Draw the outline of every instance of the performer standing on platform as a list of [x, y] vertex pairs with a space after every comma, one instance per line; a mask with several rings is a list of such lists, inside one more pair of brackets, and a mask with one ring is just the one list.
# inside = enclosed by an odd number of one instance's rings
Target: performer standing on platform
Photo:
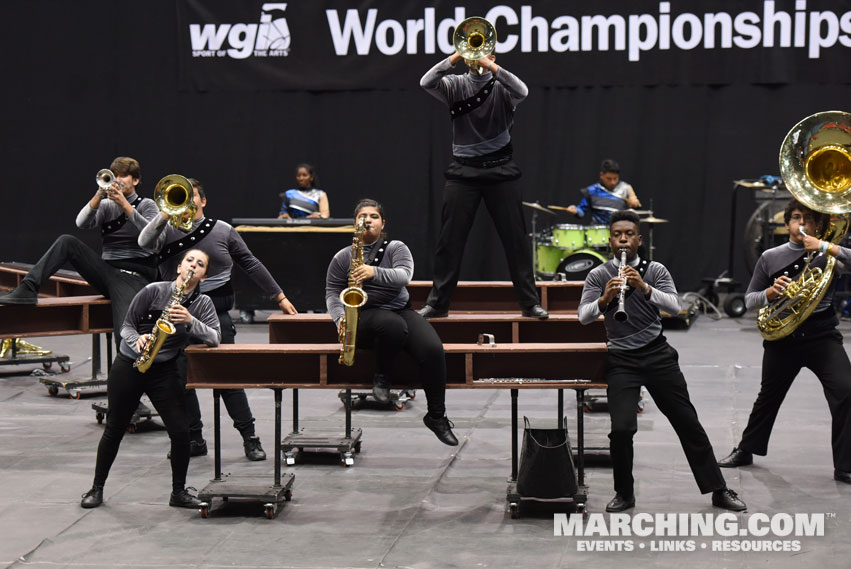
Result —
[[[187, 234], [168, 224], [168, 216], [162, 213], [154, 218], [144, 229], [139, 237], [139, 245], [159, 251], [160, 270], [162, 274], [172, 274], [183, 251], [191, 247], [200, 249], [209, 255], [213, 271], [200, 286], [202, 292], [212, 299], [220, 324], [223, 344], [235, 344], [236, 330], [229, 312], [234, 303], [234, 290], [231, 285], [231, 274], [235, 261], [267, 295], [275, 301], [284, 314], [297, 314], [296, 310], [264, 265], [253, 255], [239, 235], [231, 225], [221, 220], [206, 218], [203, 212], [207, 202], [203, 186], [198, 180], [189, 178], [194, 190], [196, 210], [191, 231]], [[216, 391], [221, 395], [227, 410], [244, 441], [245, 454], [251, 460], [264, 460], [266, 455], [255, 432], [254, 420], [244, 389], [222, 389]], [[201, 412], [195, 390], [186, 390], [186, 404], [189, 417], [192, 456], [205, 455], [208, 450], [202, 432]], [[179, 364], [181, 376], [185, 384], [185, 360], [181, 357]]]
[[[189, 336], [211, 346], [218, 346], [220, 338], [219, 324], [212, 301], [198, 291], [198, 283], [204, 280], [210, 259], [204, 252], [192, 249], [186, 252], [176, 269], [177, 281], [151, 283], [141, 290], [132, 301], [120, 332], [122, 341], [108, 378], [108, 400], [109, 410], [104, 431], [98, 447], [93, 487], [83, 497], [81, 503], [82, 508], [95, 508], [103, 503], [103, 488], [138, 401], [143, 393], [147, 394], [165, 424], [171, 443], [172, 491], [168, 505], [175, 507], [197, 508], [201, 503], [185, 489], [185, 485], [190, 455], [188, 426], [181, 382], [177, 370], [177, 358]], [[167, 336], [149, 368], [143, 373], [133, 366], [152, 338], [151, 332], [156, 320], [166, 316], [175, 327], [175, 333]], [[182, 295], [178, 295], [178, 288], [185, 283]]]
[[590, 212], [593, 224], [608, 224], [612, 212], [629, 208], [636, 208], [642, 206], [632, 186], [628, 183], [620, 179], [620, 167], [614, 159], [604, 159], [599, 170], [600, 181], [580, 190], [582, 199], [578, 205], [570, 205], [567, 211], [581, 218], [586, 218]]
[[[659, 308], [671, 313], [679, 313], [680, 301], [671, 275], [661, 263], [640, 259], [637, 254], [642, 239], [639, 233], [639, 218], [634, 212], [620, 211], [611, 214], [610, 245], [616, 258], [593, 269], [586, 279], [579, 307], [580, 323], [589, 324], [604, 314], [609, 350], [606, 357], [606, 374], [608, 403], [612, 425], [609, 437], [616, 495], [607, 505], [606, 512], [620, 512], [635, 506], [633, 467], [633, 438], [637, 430], [637, 412], [641, 386], [645, 386], [662, 412], [669, 420], [679, 438], [701, 493], [712, 493], [712, 505], [735, 511], [744, 511], [746, 506], [733, 490], [728, 489], [716, 461], [710, 441], [700, 423], [690, 399], [685, 379], [678, 364], [678, 353], [663, 337]], [[620, 261], [622, 251], [626, 251], [626, 262], [622, 267]]]
[[421, 79], [420, 84], [426, 91], [449, 106], [453, 132], [453, 159], [445, 173], [446, 180], [442, 213], [442, 225], [435, 255], [434, 284], [424, 306], [418, 313], [427, 318], [446, 316], [458, 281], [464, 248], [480, 203], [483, 199], [502, 242], [516, 294], [524, 316], [543, 319], [548, 317], [538, 298], [532, 270], [531, 250], [526, 228], [520, 187], [517, 181], [522, 173], [514, 161], [510, 131], [513, 125], [516, 106], [529, 94], [526, 85], [516, 76], [496, 63], [493, 54], [476, 61], [486, 72], [480, 76], [475, 70], [459, 75], [449, 73], [463, 57], [456, 52], [430, 69]]
[[[727, 457], [719, 461], [721, 467], [737, 467], [753, 464], [753, 453], [765, 457], [774, 423], [784, 398], [801, 369], [805, 367], [811, 370], [822, 384], [832, 418], [832, 444], [835, 481], [851, 484], [851, 363], [843, 345], [843, 336], [836, 328], [838, 321], [833, 305], [834, 288], [832, 284], [812, 314], [789, 335], [779, 340], [764, 341], [761, 387], [740, 442]], [[825, 216], [809, 209], [793, 198], [785, 208], [784, 218], [790, 242], [764, 251], [756, 264], [745, 298], [747, 309], [762, 307], [777, 299], [806, 266], [806, 254], [820, 252], [837, 258], [843, 269], [851, 265], [851, 249], [816, 239]], [[811, 266], [825, 268], [826, 257], [814, 259]], [[798, 231], [802, 226], [807, 234], [806, 238]]]
[[296, 174], [297, 188], [287, 190], [281, 194], [282, 204], [278, 219], [305, 218], [330, 218], [330, 208], [327, 193], [315, 186], [319, 183], [314, 166], [303, 163], [296, 166]]
[[[360, 218], [364, 218], [367, 224], [363, 237], [363, 253], [364, 263], [353, 271], [353, 279], [363, 282], [362, 287], [367, 296], [366, 304], [360, 309], [356, 334], [358, 347], [370, 347], [375, 350], [376, 372], [374, 377], [373, 394], [378, 402], [386, 403], [390, 401], [391, 374], [394, 362], [401, 351], [407, 352], [420, 368], [420, 379], [426, 394], [428, 411], [422, 421], [445, 444], [454, 446], [459, 443], [451, 429], [453, 425], [445, 415], [446, 368], [443, 344], [435, 331], [427, 321], [411, 309], [406, 285], [410, 283], [414, 268], [411, 252], [405, 244], [397, 240], [388, 241], [383, 231], [386, 221], [382, 206], [374, 200], [362, 199], [355, 208], [355, 226]], [[345, 311], [339, 295], [347, 287], [352, 258], [352, 247], [346, 247], [336, 254], [329, 265], [326, 278], [326, 306], [339, 332]]]
[[141, 180], [140, 164], [131, 157], [117, 157], [109, 167], [115, 176], [115, 181], [109, 190], [98, 190], [77, 215], [76, 226], [83, 229], [100, 229], [102, 240], [102, 252], [100, 256], [77, 237], [70, 235], [61, 235], [27, 274], [16, 289], [0, 297], [0, 304], [35, 305], [42, 285], [64, 265], [69, 264], [101, 294], [110, 299], [116, 346], [120, 345], [119, 332], [129, 305], [136, 293], [157, 277], [157, 264], [155, 250], [138, 245], [139, 234], [149, 221], [157, 215], [158, 209], [152, 199], [139, 197], [137, 190]]

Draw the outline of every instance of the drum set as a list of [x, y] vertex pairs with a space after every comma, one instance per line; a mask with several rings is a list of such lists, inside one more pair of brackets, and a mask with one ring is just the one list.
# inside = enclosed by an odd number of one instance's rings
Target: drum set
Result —
[[[555, 280], [584, 281], [590, 270], [608, 261], [610, 232], [608, 225], [553, 224], [537, 232], [537, 217], [540, 212], [555, 216], [555, 210], [567, 211], [568, 207], [553, 205], [543, 206], [536, 202], [523, 202], [524, 206], [532, 209], [533, 256], [536, 278], [543, 280]], [[649, 223], [649, 259], [653, 258], [652, 230], [657, 223], [667, 223], [667, 220], [654, 217], [652, 210], [633, 210], [641, 217], [641, 223]]]

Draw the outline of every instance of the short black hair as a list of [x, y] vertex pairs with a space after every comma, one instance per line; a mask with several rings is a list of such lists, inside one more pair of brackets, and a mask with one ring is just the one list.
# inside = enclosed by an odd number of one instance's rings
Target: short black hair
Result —
[[601, 164], [600, 171], [603, 173], [620, 173], [620, 167], [618, 163], [613, 159], [604, 159]]
[[188, 178], [188, 180], [192, 186], [199, 195], [202, 200], [206, 199], [206, 195], [204, 190], [203, 185], [198, 179], [192, 178]]
[[366, 207], [373, 207], [377, 209], [382, 219], [385, 219], [385, 214], [382, 205], [378, 201], [367, 198], [362, 199], [356, 204], [353, 217], [357, 218], [358, 212], [362, 209]]
[[612, 213], [609, 223], [609, 228], [611, 228], [613, 224], [619, 221], [628, 221], [634, 223], [638, 227], [640, 223], [640, 219], [637, 214], [633, 211], [629, 210], [619, 210]]
[[784, 222], [788, 225], [791, 219], [792, 212], [797, 209], [802, 213], [811, 212], [817, 227], [818, 227], [818, 233], [823, 235], [827, 228], [827, 224], [829, 220], [829, 216], [821, 212], [813, 210], [813, 209], [801, 203], [798, 199], [792, 198], [787, 204], [784, 210]]

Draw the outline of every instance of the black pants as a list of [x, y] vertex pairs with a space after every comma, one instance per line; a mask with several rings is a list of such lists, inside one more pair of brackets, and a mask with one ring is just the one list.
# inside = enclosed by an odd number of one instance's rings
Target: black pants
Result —
[[154, 363], [145, 374], [134, 369], [132, 360], [120, 353], [114, 360], [108, 379], [108, 410], [105, 429], [98, 447], [94, 484], [101, 486], [105, 484], [111, 467], [115, 459], [121, 442], [142, 394], [147, 394], [166, 427], [171, 443], [171, 461], [173, 492], [184, 489], [190, 456], [188, 427], [183, 398], [183, 388], [178, 378], [174, 359], [163, 363]]
[[406, 309], [395, 311], [378, 308], [373, 308], [360, 311], [357, 330], [357, 347], [371, 348], [375, 350], [376, 372], [392, 378], [393, 365], [399, 354], [403, 351], [410, 355], [420, 370], [420, 382], [426, 394], [428, 411], [433, 416], [444, 416], [445, 410], [446, 367], [443, 345], [434, 329], [424, 318], [412, 310]]
[[138, 273], [123, 271], [106, 261], [79, 239], [71, 235], [61, 235], [22, 280], [22, 285], [37, 293], [46, 281], [62, 267], [69, 264], [99, 292], [111, 301], [113, 332], [116, 348], [121, 344], [120, 330], [130, 304], [134, 296], [152, 280]]
[[608, 403], [612, 426], [610, 436], [610, 452], [613, 464], [614, 490], [626, 498], [634, 496], [633, 461], [633, 438], [637, 430], [637, 412], [641, 385], [645, 386], [662, 413], [667, 417], [678, 436], [701, 493], [706, 493], [726, 487], [725, 482], [716, 461], [712, 446], [698, 419], [696, 411], [691, 403], [685, 379], [679, 367], [677, 351], [661, 336], [650, 344], [637, 350], [610, 350], [606, 357], [606, 370]]
[[520, 188], [518, 181], [487, 181], [448, 179], [445, 186], [442, 213], [442, 225], [436, 250], [433, 286], [425, 303], [440, 311], [448, 309], [459, 278], [464, 249], [480, 203], [483, 199], [494, 223], [505, 252], [511, 278], [518, 302], [524, 309], [539, 304], [532, 268], [531, 245], [527, 235]]
[[[220, 389], [213, 392], [220, 395], [227, 411], [233, 422], [234, 427], [238, 430], [244, 439], [255, 435], [255, 421], [250, 408], [245, 389]], [[200, 406], [196, 391], [192, 389], [184, 389], [184, 395], [189, 424], [190, 436], [192, 440], [199, 441], [203, 439], [203, 425]], [[235, 344], [236, 330], [232, 319], [227, 311], [217, 312], [222, 333], [221, 344]], [[179, 374], [184, 387], [186, 384], [186, 357], [182, 350], [178, 358], [178, 364]]]
[[740, 443], [739, 448], [758, 455], [766, 455], [771, 431], [780, 407], [794, 380], [802, 368], [807, 367], [817, 376], [822, 385], [832, 418], [832, 431], [831, 436], [834, 466], [838, 470], [851, 471], [851, 363], [845, 350], [841, 333], [834, 329], [824, 334], [802, 338], [790, 338], [764, 343], [761, 386]]

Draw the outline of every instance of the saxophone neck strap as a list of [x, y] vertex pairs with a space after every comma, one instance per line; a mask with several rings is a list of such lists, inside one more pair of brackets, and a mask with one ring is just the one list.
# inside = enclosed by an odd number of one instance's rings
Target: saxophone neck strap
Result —
[[380, 263], [386, 251], [388, 244], [391, 242], [385, 238], [381, 243], [376, 243], [372, 249], [367, 259], [364, 259], [364, 264], [375, 266], [379, 266]]

